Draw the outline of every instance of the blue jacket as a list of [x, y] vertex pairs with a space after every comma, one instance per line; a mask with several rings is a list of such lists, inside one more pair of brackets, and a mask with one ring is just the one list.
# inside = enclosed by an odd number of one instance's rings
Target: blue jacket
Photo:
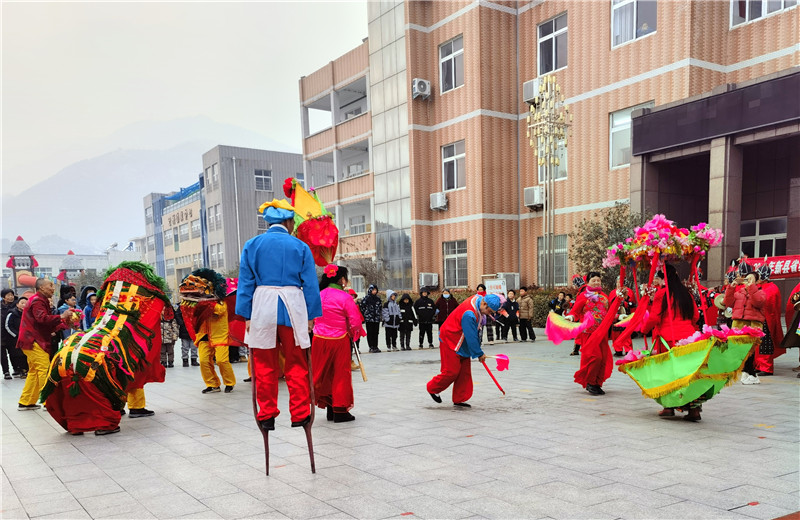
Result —
[[[308, 246], [297, 238], [291, 236], [282, 225], [272, 225], [267, 232], [246, 241], [242, 252], [237, 290], [236, 314], [246, 319], [250, 319], [252, 312], [252, 302], [255, 290], [259, 286], [293, 286], [301, 288], [303, 292], [309, 320], [322, 316], [320, 294], [313, 256]], [[278, 325], [291, 326], [291, 321], [283, 303], [279, 298], [278, 307]]]

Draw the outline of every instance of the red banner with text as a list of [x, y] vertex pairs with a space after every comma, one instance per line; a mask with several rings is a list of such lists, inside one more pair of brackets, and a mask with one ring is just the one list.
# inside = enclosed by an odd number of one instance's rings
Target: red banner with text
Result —
[[[771, 279], [800, 278], [800, 255], [789, 255], [787, 256], [781, 256], [771, 257], [767, 259], [767, 263], [771, 269]], [[764, 258], [747, 258], [746, 262], [751, 265], [756, 266], [764, 263]]]

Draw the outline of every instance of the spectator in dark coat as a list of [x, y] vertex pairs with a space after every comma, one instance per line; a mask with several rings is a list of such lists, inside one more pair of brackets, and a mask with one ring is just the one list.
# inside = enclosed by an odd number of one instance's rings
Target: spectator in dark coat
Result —
[[416, 317], [419, 324], [419, 349], [424, 349], [424, 337], [427, 334], [429, 348], [434, 349], [432, 338], [432, 326], [436, 317], [436, 305], [429, 296], [429, 291], [423, 288], [420, 292], [420, 298], [414, 304], [414, 309], [416, 313]]
[[386, 291], [387, 300], [382, 309], [383, 322], [385, 329], [387, 351], [397, 351], [396, 341], [400, 325], [401, 315], [400, 309], [396, 300], [397, 298], [396, 293], [390, 289]]
[[445, 288], [443, 291], [441, 296], [436, 300], [436, 318], [437, 324], [441, 327], [447, 318], [458, 306], [458, 301], [451, 295], [449, 290]]
[[410, 343], [411, 335], [414, 327], [417, 323], [414, 311], [413, 303], [409, 294], [405, 293], [400, 299], [399, 304], [401, 316], [399, 333], [400, 337], [401, 350], [411, 350]]
[[174, 305], [174, 313], [176, 322], [179, 328], [179, 338], [181, 342], [181, 354], [183, 363], [183, 367], [188, 367], [190, 358], [191, 356], [191, 366], [199, 366], [198, 357], [198, 351], [192, 340], [185, 323], [180, 305]]
[[[25, 297], [21, 297], [15, 302], [11, 301], [15, 295], [12, 290], [8, 289], [3, 292], [2, 325], [2, 367], [5, 379], [12, 379], [12, 376], [24, 377], [27, 372], [27, 359], [23, 353], [16, 346], [18, 336], [22, 313], [29, 300]], [[7, 357], [10, 358], [13, 374], [9, 374], [9, 369]]]
[[362, 300], [360, 308], [361, 312], [364, 317], [365, 325], [367, 332], [367, 340], [370, 353], [377, 353], [381, 352], [378, 346], [378, 340], [381, 323], [383, 322], [382, 311], [382, 303], [380, 298], [377, 294], [379, 288], [374, 284], [369, 286], [367, 294]]
[[502, 311], [504, 311], [505, 320], [503, 327], [502, 337], [503, 341], [508, 341], [509, 330], [512, 332], [513, 340], [518, 342], [517, 332], [517, 328], [519, 309], [519, 305], [516, 301], [516, 292], [512, 289], [507, 292], [508, 297], [502, 306]]

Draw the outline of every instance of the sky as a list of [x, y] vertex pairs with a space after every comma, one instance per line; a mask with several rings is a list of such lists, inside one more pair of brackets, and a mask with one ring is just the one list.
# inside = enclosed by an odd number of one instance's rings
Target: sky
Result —
[[143, 121], [164, 121], [201, 115], [218, 122], [240, 127], [301, 150], [301, 137], [298, 80], [359, 45], [367, 35], [366, 2], [175, 2], [13, 3], [3, 0], [0, 14], [2, 24], [2, 169], [16, 174], [3, 176], [2, 187], [4, 195], [14, 195], [44, 179], [16, 173], [48, 156], [67, 157], [69, 151], [103, 139], [127, 125]]

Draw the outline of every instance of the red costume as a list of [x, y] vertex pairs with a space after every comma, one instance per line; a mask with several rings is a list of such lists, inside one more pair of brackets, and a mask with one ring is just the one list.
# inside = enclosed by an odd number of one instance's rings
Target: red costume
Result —
[[574, 381], [585, 388], [589, 385], [600, 387], [610, 377], [613, 367], [612, 355], [609, 347], [607, 334], [620, 304], [620, 299], [615, 297], [609, 302], [608, 296], [599, 289], [593, 290], [587, 286], [578, 296], [569, 315], [574, 317], [576, 322], [581, 322], [587, 312], [594, 317], [594, 324], [579, 335], [575, 342], [580, 341], [581, 346], [580, 353], [580, 368], [574, 375]]
[[769, 336], [771, 341], [763, 341], [755, 353], [755, 366], [756, 370], [769, 373], [773, 373], [774, 367], [774, 358], [779, 356], [785, 353], [785, 349], [779, 347], [783, 340], [783, 332], [780, 321], [781, 307], [782, 301], [780, 291], [775, 283], [766, 281], [760, 284], [761, 290], [764, 294], [765, 300], [762, 310], [765, 318], [765, 325], [768, 330]]
[[656, 292], [649, 310], [648, 318], [640, 328], [646, 334], [652, 331], [653, 335], [653, 354], [666, 352], [666, 348], [661, 342], [659, 338], [663, 338], [671, 348], [676, 342], [691, 336], [697, 329], [696, 324], [699, 319], [699, 312], [693, 300], [693, 315], [691, 319], [687, 319], [682, 316], [679, 309], [673, 309], [669, 315], [665, 315], [667, 298], [667, 288], [663, 287]]

